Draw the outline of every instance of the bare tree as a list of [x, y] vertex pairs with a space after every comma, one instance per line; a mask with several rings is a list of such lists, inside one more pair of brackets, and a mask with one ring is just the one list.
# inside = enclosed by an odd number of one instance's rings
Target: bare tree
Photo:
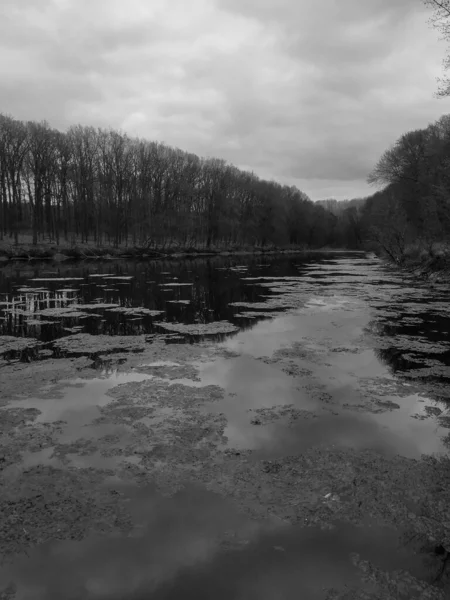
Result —
[[[450, 0], [423, 0], [424, 4], [433, 11], [433, 16], [429, 19], [430, 24], [440, 32], [442, 40], [449, 42], [450, 40]], [[438, 79], [438, 90], [436, 95], [439, 99], [450, 95], [450, 78], [447, 74], [443, 77]], [[450, 68], [450, 53], [443, 61], [443, 68], [446, 73]]]

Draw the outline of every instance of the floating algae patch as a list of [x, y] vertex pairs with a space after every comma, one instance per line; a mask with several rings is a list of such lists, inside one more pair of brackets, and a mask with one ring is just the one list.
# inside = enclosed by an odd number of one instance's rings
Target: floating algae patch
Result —
[[18, 288], [16, 291], [20, 293], [31, 293], [35, 294], [40, 293], [44, 293], [49, 291], [48, 288], [34, 288], [24, 287], [22, 288]]
[[148, 339], [152, 339], [148, 336], [143, 335], [137, 336], [126, 336], [92, 335], [85, 333], [80, 333], [60, 338], [54, 342], [54, 347], [63, 352], [81, 354], [93, 354], [101, 352], [116, 351], [140, 351], [144, 350]]
[[99, 316], [95, 315], [89, 314], [78, 309], [78, 305], [72, 305], [68, 307], [63, 307], [47, 308], [39, 310], [33, 311], [13, 311], [20, 316], [31, 317], [35, 317], [40, 316], [49, 317], [74, 318], [92, 316]]
[[380, 331], [379, 330], [383, 331], [383, 326], [378, 324], [371, 324], [371, 326], [366, 329], [366, 332], [370, 334], [375, 334], [374, 345], [379, 349], [389, 349], [393, 347], [400, 350], [404, 350], [409, 353], [413, 352], [417, 353], [421, 353], [426, 355], [431, 354], [440, 354], [448, 352], [450, 348], [450, 343], [448, 342], [439, 341], [439, 343], [435, 343], [422, 338], [415, 337], [404, 335], [386, 336], [388, 335], [379, 335]]
[[157, 379], [151, 379], [143, 381], [126, 383], [118, 385], [107, 392], [107, 395], [122, 403], [137, 405], [144, 405], [148, 407], [167, 407], [188, 409], [193, 408], [199, 408], [208, 402], [218, 401], [224, 399], [224, 390], [218, 386], [214, 385], [200, 386], [190, 386]]
[[268, 408], [248, 409], [248, 412], [251, 413], [251, 423], [254, 425], [266, 425], [282, 419], [287, 419], [289, 424], [296, 422], [299, 419], [310, 419], [318, 417], [314, 412], [296, 408], [293, 404], [288, 405], [276, 406]]
[[272, 318], [277, 317], [283, 314], [274, 310], [273, 312], [265, 311], [261, 311], [256, 310], [252, 311], [242, 311], [234, 315], [234, 317], [251, 318]]
[[47, 278], [33, 278], [29, 280], [32, 281], [53, 282], [70, 281], [83, 281], [83, 278], [77, 277], [49, 277]]
[[[264, 362], [269, 363], [278, 363], [283, 364], [283, 361], [291, 361], [296, 359], [305, 360], [314, 363], [320, 363], [323, 357], [323, 352], [314, 346], [311, 346], [303, 342], [294, 342], [288, 346], [282, 347], [275, 351], [270, 358], [263, 358]], [[288, 364], [288, 366], [292, 366], [290, 362]]]
[[41, 344], [39, 341], [33, 338], [21, 338], [10, 336], [0, 336], [0, 355], [4, 355], [8, 352], [21, 352], [25, 350], [35, 348]]
[[432, 378], [439, 378], [450, 379], [450, 367], [443, 364], [439, 365], [434, 365], [429, 367], [414, 369], [409, 370], [404, 373], [403, 372], [403, 376], [409, 379]]
[[162, 323], [157, 323], [156, 325], [166, 330], [193, 336], [198, 336], [220, 334], [233, 333], [239, 330], [238, 327], [226, 321], [221, 321], [217, 322], [214, 322], [202, 324]]
[[54, 325], [56, 321], [52, 321], [41, 319], [43, 320], [37, 319], [27, 319], [25, 322], [26, 325], [30, 327], [36, 326], [47, 325]]
[[119, 501], [120, 496], [111, 494], [110, 490], [98, 485], [99, 479], [107, 475], [107, 472], [91, 469], [62, 470], [51, 467], [36, 466], [28, 470], [25, 477], [11, 478], [0, 499], [0, 556], [5, 557], [19, 554], [27, 548], [31, 548], [51, 541], [68, 539], [79, 540], [95, 532], [103, 535], [118, 529], [128, 531], [131, 527], [130, 517]]
[[223, 390], [214, 385], [204, 386], [196, 386], [170, 382], [155, 378], [145, 381], [120, 385], [107, 392], [113, 401], [102, 408], [98, 423], [132, 424], [136, 438], [124, 449], [128, 453], [142, 457], [140, 466], [146, 470], [146, 475], [151, 476], [161, 489], [175, 491], [184, 479], [218, 454], [218, 446], [225, 443], [224, 432], [226, 421], [225, 415], [201, 412], [201, 408], [206, 404], [223, 399]]
[[159, 284], [159, 287], [192, 287], [193, 285], [193, 283], [185, 283], [175, 282], [171, 282], [169, 283]]
[[78, 325], [80, 326], [66, 327], [62, 329], [65, 331], [71, 333], [75, 333], [80, 331], [84, 329], [84, 326], [82, 325]]
[[148, 316], [152, 317], [157, 316], [165, 313], [161, 310], [153, 310], [143, 307], [123, 307], [117, 306], [114, 308], [110, 308], [109, 311], [110, 312], [133, 316], [137, 315]]
[[302, 277], [294, 276], [262, 276], [258, 277], [244, 277], [240, 280], [245, 281], [275, 281], [273, 282], [279, 281], [281, 282], [285, 281], [289, 281], [302, 282], [303, 278]]
[[133, 370], [143, 373], [147, 373], [159, 378], [172, 380], [187, 379], [195, 381], [201, 381], [201, 380], [198, 374], [198, 369], [190, 364], [182, 364], [160, 361], [159, 362], [146, 364], [145, 363], [137, 365]]
[[40, 411], [34, 408], [27, 408], [23, 409], [19, 408], [0, 408], [0, 434], [5, 434], [15, 427], [26, 424], [26, 423], [34, 420], [40, 413]]
[[88, 310], [95, 309], [93, 310], [104, 309], [112, 309], [120, 306], [116, 303], [111, 303], [93, 302], [95, 303], [87, 304], [75, 304], [71, 305], [73, 309], [74, 308], [81, 310]]
[[[80, 311], [69, 311], [62, 314], [56, 312], [53, 314], [48, 313], [48, 314], [44, 316], [53, 316], [61, 318], [73, 318], [84, 319], [90, 317], [94, 317], [99, 318], [102, 316], [95, 313], [88, 313]], [[56, 311], [59, 309], [55, 309]]]
[[[36, 464], [43, 464], [45, 461], [45, 455], [50, 456], [56, 443], [56, 437], [61, 434], [61, 430], [60, 423], [38, 423], [35, 421], [31, 422], [18, 424], [7, 431], [3, 430], [0, 439], [0, 477], [19, 472], [25, 466], [33, 466]], [[27, 464], [25, 465], [25, 457], [29, 458]], [[36, 409], [24, 409], [30, 411]]]
[[252, 309], [256, 310], [279, 309], [295, 308], [299, 306], [300, 302], [298, 299], [281, 297], [282, 298], [270, 298], [264, 302], [234, 302], [229, 304], [229, 306], [236, 307], [240, 307]]
[[134, 276], [112, 276], [109, 275], [104, 277], [104, 279], [110, 280], [125, 281], [127, 282], [132, 280], [133, 278], [134, 280]]

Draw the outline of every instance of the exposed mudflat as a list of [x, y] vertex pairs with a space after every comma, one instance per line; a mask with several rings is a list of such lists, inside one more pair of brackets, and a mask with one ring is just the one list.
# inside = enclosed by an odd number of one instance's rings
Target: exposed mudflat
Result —
[[[431, 289], [366, 257], [341, 255], [248, 264], [207, 263], [206, 272], [184, 272], [159, 263], [158, 272], [116, 271], [97, 264], [92, 272], [29, 272], [1, 277], [3, 325], [0, 347], [0, 600], [78, 599], [213, 598], [336, 600], [408, 600], [412, 598], [444, 600], [450, 596], [450, 415], [448, 410], [450, 351], [449, 288]], [[98, 292], [112, 277], [132, 291]], [[47, 284], [53, 276], [56, 288], [28, 288], [31, 281]], [[43, 316], [53, 325], [26, 326]], [[60, 296], [63, 281], [72, 286]], [[151, 295], [138, 296], [147, 284]], [[159, 291], [173, 289], [170, 299]]]

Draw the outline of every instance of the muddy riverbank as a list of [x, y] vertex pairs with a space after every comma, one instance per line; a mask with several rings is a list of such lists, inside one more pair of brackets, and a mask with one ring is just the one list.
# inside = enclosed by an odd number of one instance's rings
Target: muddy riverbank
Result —
[[[447, 598], [449, 591], [450, 522], [446, 515], [450, 497], [448, 389], [450, 345], [449, 291], [443, 286], [434, 290], [361, 255], [339, 255], [284, 262], [205, 265], [209, 287], [203, 284], [203, 270], [184, 276], [182, 271], [158, 273], [64, 272], [49, 274], [50, 282], [32, 272], [18, 272], [3, 281], [4, 301], [0, 398], [0, 598], [62, 598], [116, 599], [154, 597], [239, 598], [372, 599]], [[122, 278], [123, 288], [108, 297], [110, 277]], [[51, 320], [38, 329], [25, 326], [26, 321]], [[59, 297], [61, 286], [77, 291]]]

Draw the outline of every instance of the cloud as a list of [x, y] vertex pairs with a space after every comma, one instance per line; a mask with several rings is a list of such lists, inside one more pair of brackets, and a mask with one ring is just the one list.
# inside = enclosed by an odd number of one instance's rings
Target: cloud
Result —
[[92, 0], [3, 0], [0, 6], [0, 110], [22, 119], [48, 120], [54, 127], [65, 128], [74, 123], [121, 128], [131, 134], [158, 140], [203, 156], [217, 156], [269, 178], [300, 187], [314, 199], [326, 196], [344, 197], [373, 192], [364, 181], [380, 154], [406, 130], [425, 126], [446, 111], [443, 102], [433, 98], [445, 46], [427, 24], [427, 14], [421, 5], [407, 0], [374, 0], [370, 2], [321, 0], [232, 0]]

